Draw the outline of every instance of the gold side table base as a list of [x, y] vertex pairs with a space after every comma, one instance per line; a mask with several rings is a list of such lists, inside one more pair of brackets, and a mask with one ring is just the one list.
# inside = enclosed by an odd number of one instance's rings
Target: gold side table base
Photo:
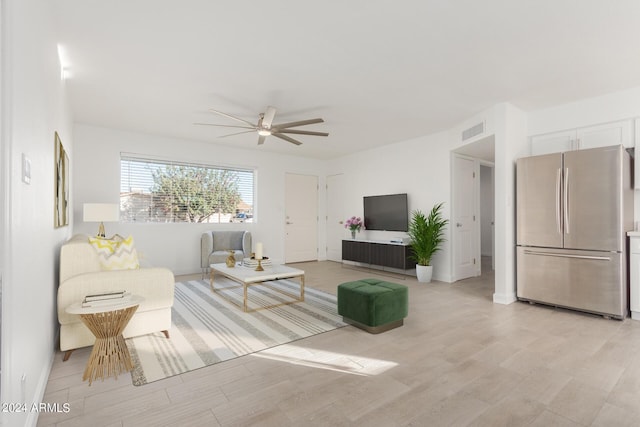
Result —
[[139, 306], [137, 305], [123, 309], [80, 315], [83, 322], [95, 336], [96, 340], [83, 375], [83, 381], [89, 380], [89, 385], [98, 378], [103, 379], [112, 375], [117, 379], [118, 374], [131, 371], [134, 367], [122, 333], [125, 328]]

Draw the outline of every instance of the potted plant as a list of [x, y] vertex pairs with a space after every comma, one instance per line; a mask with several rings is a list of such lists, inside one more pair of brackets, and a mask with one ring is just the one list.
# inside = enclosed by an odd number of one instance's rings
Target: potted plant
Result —
[[435, 204], [427, 217], [421, 210], [416, 210], [412, 212], [412, 219], [409, 225], [408, 233], [412, 241], [413, 258], [417, 263], [416, 269], [418, 281], [427, 283], [431, 281], [432, 273], [433, 268], [431, 264], [431, 258], [440, 249], [441, 245], [444, 241], [444, 231], [449, 220], [442, 218], [441, 210], [443, 203]]

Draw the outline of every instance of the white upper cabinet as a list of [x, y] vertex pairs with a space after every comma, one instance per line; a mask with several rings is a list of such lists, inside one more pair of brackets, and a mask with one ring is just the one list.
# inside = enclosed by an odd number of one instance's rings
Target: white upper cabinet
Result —
[[577, 129], [576, 133], [577, 139], [577, 145], [576, 149], [584, 149], [623, 144], [624, 147], [634, 147], [633, 127], [633, 123], [630, 119], [625, 121], [615, 122], [582, 128]]
[[574, 149], [574, 142], [576, 138], [576, 130], [570, 130], [568, 131], [564, 131], [541, 135], [533, 136], [531, 138], [531, 155], [539, 155], [560, 152], [569, 151]]
[[633, 120], [624, 120], [575, 129], [562, 131], [540, 135], [531, 136], [531, 155], [538, 155], [559, 152], [608, 146], [621, 144], [627, 148], [634, 147], [635, 143]]

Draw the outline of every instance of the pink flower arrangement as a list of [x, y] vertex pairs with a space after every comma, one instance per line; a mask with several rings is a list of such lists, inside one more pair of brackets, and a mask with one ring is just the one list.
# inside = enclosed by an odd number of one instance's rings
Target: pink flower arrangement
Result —
[[361, 228], [363, 228], [364, 225], [362, 219], [359, 217], [352, 216], [352, 217], [346, 220], [345, 224], [345, 228], [349, 229], [353, 232], [357, 231], [359, 232]]

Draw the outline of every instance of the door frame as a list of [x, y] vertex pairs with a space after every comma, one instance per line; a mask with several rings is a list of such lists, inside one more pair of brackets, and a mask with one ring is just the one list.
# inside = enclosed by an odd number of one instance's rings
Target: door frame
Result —
[[[332, 226], [336, 224], [331, 224], [329, 220], [333, 213], [329, 211], [332, 206], [331, 198], [335, 198], [335, 192], [331, 191], [330, 181], [334, 178], [342, 179], [346, 176], [342, 173], [336, 173], [338, 174], [327, 175], [325, 180], [326, 200], [326, 215], [325, 219], [326, 227], [326, 234], [327, 238], [326, 243], [326, 256], [328, 260], [339, 262], [342, 262], [342, 238], [335, 242], [337, 245], [336, 251], [339, 255], [339, 259], [332, 259], [331, 255], [330, 246], [332, 243], [329, 238], [333, 236], [330, 231]], [[346, 217], [342, 211], [338, 225], [343, 225], [342, 217]], [[338, 204], [343, 204], [344, 200], [339, 200]]]
[[[12, 330], [12, 315], [15, 308], [8, 304], [11, 290], [8, 282], [11, 276], [11, 218], [10, 214], [11, 182], [11, 158], [12, 152], [10, 135], [12, 118], [11, 111], [12, 94], [9, 82], [10, 69], [8, 59], [11, 54], [8, 45], [9, 31], [7, 27], [7, 14], [4, 2], [0, 1], [0, 62], [0, 396], [2, 401], [7, 401], [4, 397], [9, 395], [11, 378], [7, 375], [11, 372], [12, 361], [8, 349], [8, 331]], [[8, 415], [3, 413], [0, 417], [0, 424], [6, 422]]]
[[[480, 164], [492, 167], [493, 188], [494, 202], [494, 223], [496, 212], [496, 199], [495, 160], [495, 135], [491, 134], [483, 138], [455, 148], [450, 151], [450, 192], [451, 210], [450, 219], [456, 218], [456, 210], [454, 181], [456, 178], [456, 169], [454, 163], [454, 156], [459, 156], [476, 161], [476, 173], [479, 178], [479, 168]], [[456, 244], [451, 226], [449, 232], [451, 247], [450, 265], [451, 273], [450, 277], [451, 283], [461, 279], [456, 278], [455, 261], [455, 256]], [[481, 261], [481, 249], [480, 242], [481, 232], [480, 221], [476, 221], [476, 246], [476, 258]], [[480, 180], [481, 179], [477, 179], [474, 186], [476, 207], [475, 208], [476, 214], [479, 215], [480, 197]], [[495, 223], [492, 229], [493, 253], [492, 266], [495, 271], [495, 255], [496, 251], [495, 238]], [[482, 274], [481, 267], [481, 262], [478, 262], [478, 275]]]
[[[9, 236], [9, 214], [8, 210], [10, 191], [11, 151], [9, 145], [10, 138], [8, 133], [10, 120], [9, 109], [10, 97], [8, 79], [8, 59], [6, 54], [7, 36], [4, 2], [0, 1], [0, 52], [0, 401], [6, 401], [3, 397], [8, 395], [9, 383], [6, 373], [10, 372], [10, 361], [8, 357], [6, 332], [10, 324], [7, 309], [6, 281], [10, 267], [7, 256], [10, 252], [7, 240]], [[0, 425], [6, 421], [6, 414], [1, 414], [0, 419]]]
[[[491, 266], [492, 270], [495, 270], [495, 163], [479, 159], [479, 166], [483, 166], [487, 167], [491, 169], [491, 182], [492, 186], [493, 202], [491, 224]], [[481, 242], [483, 237], [481, 224], [482, 217], [480, 214], [480, 232], [479, 237]], [[479, 206], [481, 206], [482, 200], [482, 192], [479, 192], [479, 201], [478, 199]], [[479, 185], [481, 185], [481, 174], [480, 176]], [[480, 248], [480, 255], [482, 258], [481, 246]], [[482, 263], [480, 263], [481, 267], [481, 275], [482, 273]]]

